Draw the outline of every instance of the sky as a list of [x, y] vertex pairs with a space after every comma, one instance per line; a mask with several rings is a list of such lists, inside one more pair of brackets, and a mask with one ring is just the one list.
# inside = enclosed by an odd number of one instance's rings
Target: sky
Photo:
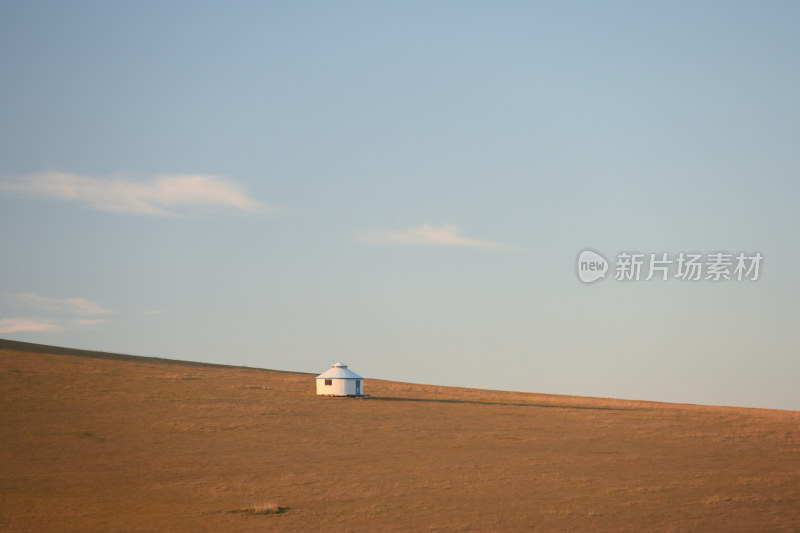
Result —
[[[790, 1], [344, 2], [58, 2], [0, 2], [0, 338], [183, 360], [319, 373], [340, 359], [366, 378], [544, 393], [800, 410], [800, 282], [797, 274], [800, 182], [800, 4]], [[588, 248], [608, 262], [606, 276], [591, 283], [580, 281], [578, 256]], [[702, 275], [697, 281], [677, 277], [680, 253], [701, 255]], [[617, 279], [621, 254], [643, 254], [642, 278]], [[729, 279], [706, 278], [715, 252], [730, 257]], [[650, 254], [672, 261], [666, 278], [647, 279]], [[758, 271], [736, 279], [736, 257], [758, 255]]]

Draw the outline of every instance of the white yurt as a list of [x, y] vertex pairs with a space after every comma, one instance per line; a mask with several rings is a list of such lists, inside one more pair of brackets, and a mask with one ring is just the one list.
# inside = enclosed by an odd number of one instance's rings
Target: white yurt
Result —
[[346, 364], [337, 361], [330, 369], [316, 377], [316, 387], [317, 395], [336, 396], [348, 396], [357, 397], [364, 396], [363, 381], [363, 377], [348, 369]]

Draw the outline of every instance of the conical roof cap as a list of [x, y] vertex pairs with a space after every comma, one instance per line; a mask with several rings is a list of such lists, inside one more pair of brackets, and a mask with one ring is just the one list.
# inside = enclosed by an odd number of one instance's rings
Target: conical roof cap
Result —
[[363, 379], [361, 376], [348, 369], [346, 364], [337, 361], [330, 369], [316, 377], [316, 379]]

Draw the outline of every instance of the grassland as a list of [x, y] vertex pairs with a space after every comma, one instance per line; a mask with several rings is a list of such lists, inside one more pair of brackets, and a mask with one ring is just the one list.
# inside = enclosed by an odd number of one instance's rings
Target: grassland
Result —
[[365, 382], [371, 400], [317, 398], [313, 375], [103, 354], [0, 341], [0, 531], [800, 531], [800, 412], [668, 404], [453, 388], [374, 380]]

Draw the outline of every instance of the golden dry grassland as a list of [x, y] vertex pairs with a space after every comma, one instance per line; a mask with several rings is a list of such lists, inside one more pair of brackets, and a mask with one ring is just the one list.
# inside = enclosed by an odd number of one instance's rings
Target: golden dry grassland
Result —
[[468, 389], [368, 380], [364, 383], [370, 400], [317, 398], [313, 375], [102, 354], [0, 340], [0, 531], [59, 531], [800, 531], [800, 412], [671, 404]]

